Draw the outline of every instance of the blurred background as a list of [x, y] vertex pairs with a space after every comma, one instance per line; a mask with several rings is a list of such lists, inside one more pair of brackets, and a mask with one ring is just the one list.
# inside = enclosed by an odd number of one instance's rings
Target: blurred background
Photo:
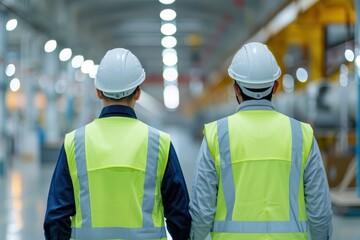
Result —
[[44, 239], [42, 226], [51, 176], [63, 141], [64, 134], [98, 117], [101, 110], [101, 103], [96, 97], [93, 81], [101, 59], [109, 49], [120, 47], [127, 48], [139, 58], [148, 76], [142, 86], [142, 96], [135, 109], [139, 119], [164, 131], [169, 132], [179, 157], [189, 191], [191, 191], [193, 171], [202, 136], [203, 124], [234, 113], [237, 105], [232, 86], [232, 81], [226, 73], [233, 54], [243, 45], [251, 40], [266, 43], [277, 59], [282, 70], [280, 81], [281, 88], [274, 99], [275, 107], [281, 112], [312, 125], [322, 153], [331, 191], [334, 214], [334, 240], [360, 240], [360, 209], [359, 144], [356, 140], [360, 133], [357, 127], [359, 106], [359, 93], [360, 41], [359, 28], [360, 0], [352, 0], [158, 0], [0, 0], [0, 239], [11, 240], [31, 240]]

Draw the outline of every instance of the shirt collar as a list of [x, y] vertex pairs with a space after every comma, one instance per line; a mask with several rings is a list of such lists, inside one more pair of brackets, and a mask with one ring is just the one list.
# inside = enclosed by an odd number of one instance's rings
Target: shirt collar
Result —
[[99, 118], [111, 117], [115, 116], [122, 117], [126, 117], [133, 118], [137, 119], [134, 109], [128, 106], [120, 105], [109, 105], [111, 106], [104, 107], [101, 112]]
[[276, 110], [275, 107], [271, 101], [266, 100], [262, 99], [264, 100], [248, 100], [243, 102], [237, 107], [236, 112], [250, 110]]

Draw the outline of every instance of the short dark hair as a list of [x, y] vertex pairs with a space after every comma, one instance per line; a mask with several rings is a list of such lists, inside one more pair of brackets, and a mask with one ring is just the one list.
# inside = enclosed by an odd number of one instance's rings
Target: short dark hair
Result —
[[[235, 82], [239, 87], [243, 101], [252, 100], [260, 100], [262, 99], [271, 101], [272, 99], [272, 91], [267, 95], [259, 99], [254, 98], [247, 95], [243, 93], [243, 92], [239, 85]], [[267, 88], [255, 89], [245, 88], [252, 92], [263, 92], [270, 88], [269, 87]], [[272, 88], [274, 87], [273, 85]]]

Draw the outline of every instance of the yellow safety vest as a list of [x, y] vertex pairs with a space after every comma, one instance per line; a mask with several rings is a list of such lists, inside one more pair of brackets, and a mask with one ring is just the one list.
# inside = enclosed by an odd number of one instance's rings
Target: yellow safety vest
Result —
[[108, 117], [94, 120], [93, 122], [66, 135], [64, 143], [70, 173], [73, 185], [76, 208], [76, 213], [72, 218], [72, 239], [166, 239], [166, 231], [164, 225], [164, 213], [161, 194], [161, 184], [167, 164], [170, 145], [170, 136], [147, 125], [136, 119], [123, 117]]
[[310, 152], [313, 138], [313, 131], [310, 125], [297, 121], [273, 110], [244, 110], [215, 122], [205, 125], [204, 131], [211, 154], [214, 159], [219, 181], [216, 212], [213, 226], [211, 233], [213, 239], [229, 240], [236, 239], [256, 240], [263, 239], [289, 240], [294, 239], [307, 239], [308, 226], [304, 196], [304, 186], [303, 179], [304, 167]]

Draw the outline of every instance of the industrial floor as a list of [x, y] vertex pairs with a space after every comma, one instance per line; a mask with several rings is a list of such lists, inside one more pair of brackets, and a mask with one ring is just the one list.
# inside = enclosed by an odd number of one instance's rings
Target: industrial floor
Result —
[[[0, 177], [0, 240], [37, 240], [44, 239], [42, 226], [46, 203], [47, 194], [55, 162], [49, 164], [41, 165], [38, 159], [14, 157], [11, 161], [11, 163], [5, 176]], [[186, 181], [190, 189], [191, 188], [193, 171], [198, 149], [200, 144], [199, 140], [195, 140], [188, 134], [181, 129], [175, 128], [166, 129], [171, 134], [173, 143], [175, 147], [181, 163]], [[334, 215], [333, 223], [334, 225], [333, 240], [360, 240], [360, 216], [354, 217], [349, 217]]]

